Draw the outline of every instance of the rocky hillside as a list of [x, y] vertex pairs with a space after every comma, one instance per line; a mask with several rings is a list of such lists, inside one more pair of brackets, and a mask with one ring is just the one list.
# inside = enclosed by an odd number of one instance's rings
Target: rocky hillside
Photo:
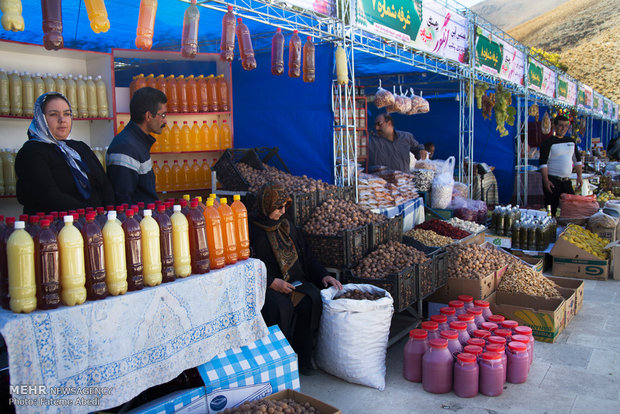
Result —
[[569, 68], [567, 73], [590, 86], [620, 104], [620, 0], [570, 0], [564, 4], [540, 16], [518, 26], [509, 31], [514, 38], [529, 46], [541, 48], [546, 51], [560, 53], [561, 59]]
[[520, 24], [535, 18], [547, 12], [568, 1], [568, 0], [487, 0], [472, 6], [471, 10], [483, 17], [487, 20], [505, 31], [509, 30]]

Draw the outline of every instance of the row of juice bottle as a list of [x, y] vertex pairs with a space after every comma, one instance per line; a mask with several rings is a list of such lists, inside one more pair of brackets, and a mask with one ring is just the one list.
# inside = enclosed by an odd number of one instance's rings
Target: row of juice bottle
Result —
[[193, 189], [204, 189], [210, 187], [211, 177], [211, 167], [206, 159], [202, 159], [202, 163], [198, 165], [198, 160], [194, 159], [191, 166], [186, 158], [180, 166], [178, 160], [174, 160], [172, 167], [169, 165], [168, 160], [163, 160], [163, 166], [160, 168], [157, 161], [153, 161], [153, 170], [156, 180], [156, 191], [179, 191]]
[[167, 111], [173, 113], [223, 112], [229, 111], [229, 98], [228, 83], [223, 75], [214, 76], [213, 74], [207, 76], [201, 75], [195, 77], [191, 75], [187, 76], [181, 75], [176, 76], [170, 75], [166, 77], [162, 74], [156, 76], [152, 74], [146, 75], [141, 74], [134, 76], [129, 88], [131, 98], [136, 90], [147, 86], [159, 89], [167, 96]]
[[20, 73], [15, 70], [7, 73], [4, 69], [0, 69], [0, 115], [25, 116], [33, 116], [34, 103], [40, 95], [50, 92], [58, 92], [66, 96], [72, 107], [73, 117], [78, 118], [109, 118], [109, 110], [107, 94], [107, 87], [101, 76], [97, 76], [94, 80], [92, 76], [58, 74], [54, 77], [51, 73], [43, 74], [39, 73], [31, 74], [27, 72]]
[[[151, 153], [188, 152], [218, 150], [232, 148], [232, 132], [226, 120], [223, 120], [219, 126], [217, 120], [213, 120], [210, 128], [208, 122], [204, 120], [201, 127], [198, 125], [198, 121], [194, 121], [191, 129], [187, 121], [183, 121], [182, 127], [179, 126], [177, 121], [173, 121], [172, 127], [166, 125], [162, 130], [161, 134], [151, 134], [156, 140], [151, 149]], [[124, 129], [125, 124], [122, 120], [117, 127], [117, 134]]]
[[16, 174], [14, 164], [15, 166], [15, 159], [17, 152], [16, 150], [8, 149], [2, 149], [0, 152], [0, 195], [16, 195]]
[[150, 205], [142, 211], [137, 205], [126, 210], [121, 205], [105, 214], [103, 208], [66, 214], [40, 214], [22, 217], [16, 222], [14, 216], [0, 222], [0, 305], [17, 313], [29, 313], [36, 309], [53, 309], [60, 305], [75, 306], [90, 300], [102, 299], [109, 295], [118, 295], [167, 282], [194, 274], [202, 274], [249, 258], [249, 246], [247, 212], [238, 195], [234, 196], [234, 201], [230, 207], [224, 197], [218, 201], [214, 195], [207, 200], [206, 206], [195, 198], [188, 207], [186, 199], [174, 205], [172, 201]]

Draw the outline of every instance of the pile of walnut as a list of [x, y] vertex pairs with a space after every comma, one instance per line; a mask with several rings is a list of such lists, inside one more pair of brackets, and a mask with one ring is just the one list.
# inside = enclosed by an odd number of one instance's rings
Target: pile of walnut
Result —
[[225, 409], [221, 414], [260, 414], [264, 413], [271, 414], [295, 414], [316, 413], [320, 413], [320, 411], [307, 402], [306, 403], [298, 402], [292, 399], [286, 399], [275, 401], [264, 399], [245, 403], [233, 409]]
[[243, 163], [237, 163], [236, 166], [243, 177], [250, 185], [249, 191], [255, 193], [265, 184], [270, 181], [281, 183], [289, 194], [298, 193], [306, 193], [318, 190], [324, 190], [336, 188], [335, 186], [326, 183], [320, 180], [315, 180], [306, 176], [294, 176], [269, 165], [265, 165], [266, 170], [258, 170], [253, 168], [247, 164]]
[[341, 231], [347, 229], [353, 229], [366, 224], [385, 221], [388, 219], [383, 215], [373, 213], [348, 200], [339, 200], [329, 199], [322, 204], [315, 210], [310, 218], [303, 228], [304, 232], [311, 235], [336, 235]]
[[334, 298], [335, 299], [342, 299], [365, 300], [369, 300], [374, 301], [385, 297], [385, 292], [370, 293], [372, 292], [365, 292], [358, 289], [354, 289]]
[[555, 283], [534, 270], [529, 266], [523, 263], [512, 263], [507, 268], [496, 290], [511, 293], [517, 293], [548, 298], [560, 298], [562, 297], [557, 288], [558, 287]]
[[448, 258], [448, 276], [458, 278], [480, 279], [498, 270], [512, 261], [510, 255], [502, 252], [498, 249], [489, 246], [489, 248], [474, 244], [457, 244], [446, 247]]
[[403, 244], [398, 242], [390, 242], [380, 246], [374, 251], [362, 259], [362, 260], [353, 270], [353, 274], [358, 277], [377, 279], [382, 279], [393, 273], [401, 271], [415, 264], [423, 263], [430, 260], [421, 252], [412, 247]]

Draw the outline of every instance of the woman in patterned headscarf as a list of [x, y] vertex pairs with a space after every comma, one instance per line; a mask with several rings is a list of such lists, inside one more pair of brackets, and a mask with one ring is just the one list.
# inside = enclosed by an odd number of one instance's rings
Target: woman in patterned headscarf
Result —
[[34, 117], [27, 131], [28, 138], [16, 156], [15, 167], [17, 178], [16, 189], [18, 201], [24, 206], [24, 214], [33, 214], [41, 212], [74, 210], [80, 208], [102, 206], [115, 203], [113, 189], [105, 174], [103, 167], [88, 145], [82, 142], [69, 139], [72, 128], [72, 109], [66, 97], [56, 91], [41, 95], [36, 101], [34, 108]]
[[257, 197], [257, 207], [250, 217], [250, 240], [254, 257], [264, 261], [267, 271], [267, 291], [262, 314], [268, 326], [277, 324], [290, 342], [298, 355], [300, 372], [305, 375], [311, 375], [313, 371], [311, 360], [314, 335], [318, 328], [322, 309], [321, 297], [319, 289], [331, 285], [341, 289], [342, 285], [336, 279], [329, 275], [325, 268], [312, 256], [301, 234], [284, 215], [291, 202], [282, 185], [277, 183], [267, 183], [259, 191]]

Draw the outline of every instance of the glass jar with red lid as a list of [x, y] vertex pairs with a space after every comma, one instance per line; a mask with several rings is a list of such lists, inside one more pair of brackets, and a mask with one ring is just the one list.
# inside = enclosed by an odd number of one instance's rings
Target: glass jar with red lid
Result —
[[455, 330], [447, 329], [449, 330], [441, 331], [440, 334], [441, 338], [448, 340], [448, 348], [454, 358], [459, 353], [463, 352], [463, 347], [458, 339], [458, 334]]
[[440, 313], [446, 315], [448, 325], [452, 322], [458, 320], [456, 314], [456, 309], [451, 307], [443, 307], [439, 309]]
[[460, 321], [450, 322], [450, 329], [454, 330], [458, 333], [459, 337], [459, 341], [463, 346], [466, 345], [468, 339], [470, 339], [470, 336], [467, 331], [467, 324], [464, 322]]
[[493, 314], [490, 309], [490, 305], [488, 301], [480, 300], [475, 300], [474, 302], [474, 306], [479, 307], [482, 309], [482, 315], [486, 322], [487, 321], [488, 321], [490, 316], [494, 315]]
[[426, 330], [428, 333], [428, 337], [429, 341], [433, 339], [439, 339], [440, 337], [437, 322], [431, 321], [425, 321], [420, 324], [422, 329]]
[[500, 354], [501, 356], [503, 368], [503, 379], [504, 383], [506, 382], [507, 366], [507, 357], [505, 351], [505, 346], [500, 344], [488, 344], [486, 348], [487, 353], [488, 352], [496, 352]]
[[464, 304], [462, 301], [458, 300], [451, 300], [453, 301], [449, 301], [448, 304], [450, 307], [454, 308], [456, 312], [456, 316], [457, 316], [466, 312], [464, 308]]
[[531, 327], [527, 326], [519, 326], [514, 329], [515, 334], [527, 336], [529, 339], [529, 345], [528, 350], [530, 361], [529, 359], [529, 364], [531, 365], [533, 361], [534, 351], [534, 346], [535, 342], [532, 331]]
[[474, 306], [473, 301], [473, 296], [467, 295], [459, 295], [458, 298], [458, 300], [462, 301], [464, 305], [464, 309], [466, 310]]
[[467, 311], [468, 313], [474, 315], [475, 321], [477, 328], [480, 328], [482, 323], [486, 321], [483, 316], [482, 313], [482, 308], [476, 306], [469, 308]]
[[438, 315], [434, 315], [430, 316], [430, 320], [435, 322], [438, 324], [438, 328], [440, 332], [449, 329], [448, 320], [447, 321], [447, 316], [443, 314], [436, 314]]
[[527, 351], [527, 347], [524, 343], [514, 340], [508, 344], [508, 352], [507, 381], [515, 384], [524, 383], [527, 379], [529, 368], [529, 357]]

